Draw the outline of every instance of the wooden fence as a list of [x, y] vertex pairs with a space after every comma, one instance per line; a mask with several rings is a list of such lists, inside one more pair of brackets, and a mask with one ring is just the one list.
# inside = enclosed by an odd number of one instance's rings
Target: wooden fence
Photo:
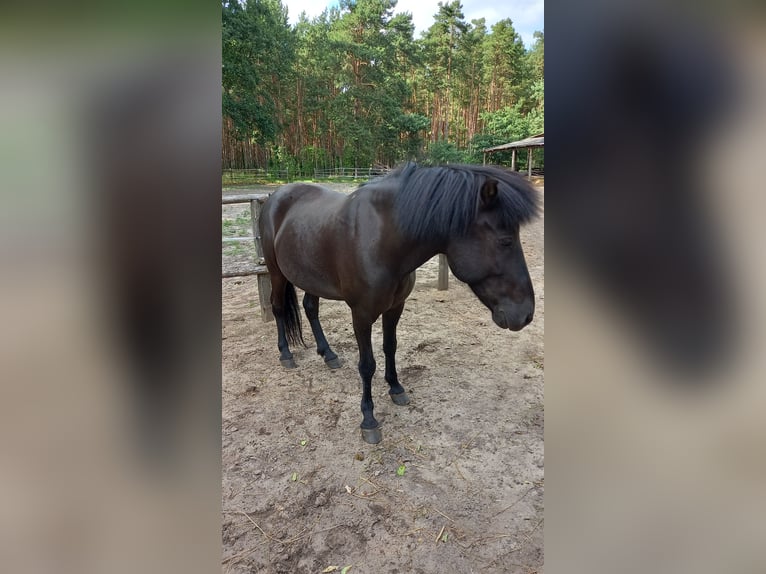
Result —
[[[263, 204], [270, 194], [256, 193], [249, 194], [223, 194], [222, 199], [222, 205], [230, 204], [249, 203], [251, 213], [252, 237], [226, 238], [222, 241], [230, 242], [253, 241], [255, 249], [255, 261], [253, 265], [233, 271], [222, 270], [222, 278], [254, 275], [257, 277], [258, 291], [262, 319], [265, 323], [274, 319], [271, 307], [271, 282], [263, 258], [263, 250], [258, 225]], [[445, 254], [440, 254], [437, 286], [438, 290], [448, 290], [449, 269]]]
[[368, 180], [385, 174], [391, 169], [383, 167], [339, 167], [323, 169], [266, 169], [260, 168], [238, 169], [223, 169], [223, 181], [228, 185], [233, 185], [251, 183], [256, 180], [291, 182], [309, 179], [330, 179], [354, 181]]
[[229, 272], [223, 270], [222, 277], [230, 277], [256, 275], [257, 279], [259, 299], [262, 319], [265, 323], [274, 319], [271, 309], [271, 284], [267, 269], [263, 262], [263, 250], [259, 233], [258, 224], [262, 207], [269, 194], [253, 193], [249, 194], [223, 194], [222, 199], [222, 205], [230, 204], [249, 203], [250, 207], [253, 236], [249, 238], [226, 238], [230, 240], [253, 240], [255, 249], [255, 261], [253, 266]]

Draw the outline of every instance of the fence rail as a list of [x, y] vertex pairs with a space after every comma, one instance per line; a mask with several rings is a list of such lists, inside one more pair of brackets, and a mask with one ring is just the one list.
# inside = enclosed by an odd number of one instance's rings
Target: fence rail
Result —
[[384, 175], [391, 170], [388, 168], [373, 167], [363, 168], [352, 168], [315, 169], [313, 174], [316, 179], [325, 178], [358, 179], [370, 179]]
[[272, 181], [283, 181], [288, 182], [309, 179], [337, 179], [353, 181], [358, 180], [368, 180], [383, 175], [391, 169], [384, 167], [337, 167], [339, 168], [305, 169], [265, 169], [261, 168], [241, 169], [223, 169], [223, 178], [226, 183], [235, 184], [239, 182], [251, 182], [255, 179], [262, 179]]

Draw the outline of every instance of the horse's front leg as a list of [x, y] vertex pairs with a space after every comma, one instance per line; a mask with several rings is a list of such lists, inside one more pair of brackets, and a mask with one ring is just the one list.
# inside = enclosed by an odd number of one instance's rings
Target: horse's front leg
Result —
[[399, 382], [398, 375], [396, 370], [395, 357], [397, 346], [396, 329], [404, 307], [404, 302], [402, 304], [383, 313], [382, 319], [383, 329], [383, 347], [385, 355], [385, 379], [390, 386], [389, 393], [394, 403], [398, 405], [404, 405], [409, 404], [410, 400], [405, 390]]
[[362, 392], [361, 409], [363, 416], [361, 427], [362, 437], [365, 442], [372, 444], [379, 443], [382, 439], [382, 433], [373, 412], [374, 406], [371, 390], [372, 379], [376, 369], [376, 363], [372, 352], [371, 331], [373, 321], [352, 309], [353, 324], [359, 350], [359, 371], [362, 382]]

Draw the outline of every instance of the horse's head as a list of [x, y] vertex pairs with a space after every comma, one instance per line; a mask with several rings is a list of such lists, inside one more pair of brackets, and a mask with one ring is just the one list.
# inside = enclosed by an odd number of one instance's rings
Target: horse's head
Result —
[[488, 178], [480, 189], [477, 216], [464, 234], [450, 239], [446, 253], [451, 270], [458, 279], [468, 284], [475, 294], [491, 310], [493, 320], [499, 327], [517, 331], [531, 322], [534, 314], [534, 291], [525, 260], [519, 236], [519, 224], [509, 225], [498, 196], [497, 181]]

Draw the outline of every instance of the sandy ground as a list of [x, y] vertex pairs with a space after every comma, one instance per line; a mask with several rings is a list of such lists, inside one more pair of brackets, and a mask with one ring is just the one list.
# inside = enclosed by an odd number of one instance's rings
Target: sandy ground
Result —
[[[320, 316], [328, 341], [344, 362], [343, 368], [330, 371], [316, 353], [305, 316], [303, 322], [308, 349], [293, 348], [298, 368], [290, 371], [279, 366], [275, 324], [261, 322], [255, 277], [223, 279], [222, 571], [228, 572], [319, 573], [333, 566], [354, 573], [400, 573], [543, 572], [543, 325], [544, 319], [543, 218], [522, 230], [522, 241], [537, 296], [536, 320], [519, 334], [501, 330], [491, 322], [490, 313], [465, 286], [450, 276], [450, 291], [436, 291], [437, 258], [419, 268], [417, 283], [399, 324], [397, 361], [401, 381], [413, 401], [402, 408], [390, 402], [382, 372], [383, 358], [380, 322], [372, 330], [378, 368], [373, 381], [375, 413], [383, 428], [383, 442], [371, 446], [360, 440], [360, 387], [356, 365], [358, 356], [348, 308], [343, 302], [321, 301]], [[228, 213], [232, 218], [246, 206], [232, 206]]]

